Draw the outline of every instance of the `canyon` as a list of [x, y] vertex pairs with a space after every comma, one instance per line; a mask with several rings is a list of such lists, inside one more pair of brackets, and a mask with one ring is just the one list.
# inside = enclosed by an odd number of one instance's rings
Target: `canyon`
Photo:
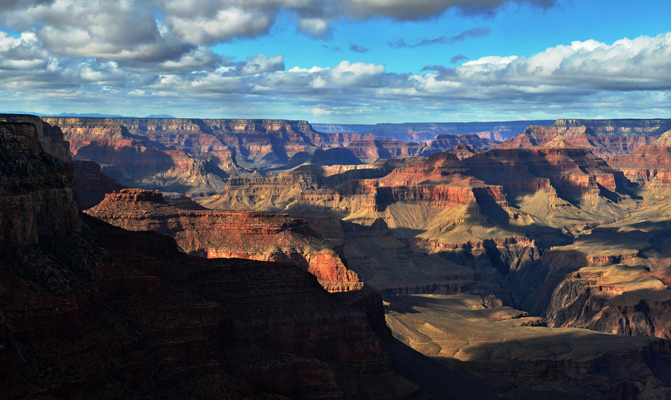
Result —
[[375, 331], [381, 329], [382, 301], [375, 292], [360, 290], [353, 297], [326, 293], [313, 275], [289, 264], [233, 259], [207, 259], [186, 255], [173, 238], [150, 231], [130, 232], [79, 212], [72, 167], [44, 151], [34, 123], [0, 123], [0, 160], [2, 216], [0, 271], [0, 383], [4, 399], [46, 398], [252, 398], [257, 399], [302, 398], [423, 398], [419, 387], [395, 373]]
[[[0, 172], [3, 176], [0, 281], [0, 366], [10, 398], [128, 397], [133, 398], [234, 398], [511, 398], [665, 399], [671, 397], [671, 288], [671, 209], [668, 205], [671, 138], [667, 120], [559, 120], [548, 126], [531, 126], [512, 139], [465, 132], [412, 138], [412, 143], [334, 127], [322, 134], [305, 121], [49, 118], [5, 115], [0, 124]], [[72, 159], [61, 154], [71, 146]]]

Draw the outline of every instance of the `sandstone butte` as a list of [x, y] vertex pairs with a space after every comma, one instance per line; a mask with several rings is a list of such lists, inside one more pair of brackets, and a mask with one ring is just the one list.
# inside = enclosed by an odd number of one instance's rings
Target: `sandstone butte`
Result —
[[[204, 209], [181, 209], [168, 204], [161, 194], [139, 189], [122, 189], [118, 192], [107, 194], [101, 203], [85, 212], [90, 215], [116, 226], [133, 231], [155, 231], [175, 238], [177, 245], [188, 254], [206, 258], [234, 258], [291, 263], [315, 275], [323, 287], [331, 292], [338, 292], [362, 289], [363, 285], [356, 274], [345, 267], [341, 258], [343, 248], [341, 242], [325, 239], [311, 228], [305, 219], [292, 218], [287, 215], [244, 211], [216, 211]], [[183, 201], [189, 208], [188, 201]]]
[[184, 254], [172, 238], [153, 232], [130, 232], [79, 212], [72, 167], [43, 151], [42, 138], [33, 123], [0, 123], [0, 172], [2, 213], [0, 234], [0, 385], [3, 399], [128, 398], [132, 399], [239, 398], [259, 399], [300, 398], [404, 399], [422, 397], [419, 387], [396, 374], [374, 330], [385, 333], [380, 295], [367, 290], [331, 295], [320, 286], [314, 276], [292, 265], [244, 260], [204, 259]]

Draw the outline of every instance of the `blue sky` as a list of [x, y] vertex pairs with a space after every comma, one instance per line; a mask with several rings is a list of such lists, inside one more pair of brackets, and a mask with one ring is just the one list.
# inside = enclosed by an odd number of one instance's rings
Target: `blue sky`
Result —
[[133, 115], [170, 114], [178, 117], [307, 119], [316, 122], [352, 123], [502, 120], [569, 118], [671, 118], [671, 2], [651, 1], [474, 0], [204, 0], [122, 0], [114, 3], [101, 0], [6, 0], [0, 6], [0, 110], [54, 114], [65, 112]]

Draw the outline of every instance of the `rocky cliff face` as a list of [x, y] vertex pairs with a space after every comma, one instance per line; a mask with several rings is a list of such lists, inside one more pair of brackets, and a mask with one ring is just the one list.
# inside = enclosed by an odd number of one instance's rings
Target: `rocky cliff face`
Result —
[[25, 123], [34, 125], [39, 140], [43, 150], [53, 156], [64, 162], [69, 162], [72, 158], [70, 152], [70, 147], [69, 142], [63, 140], [64, 138], [63, 133], [58, 126], [53, 126], [36, 116], [19, 114], [0, 114], [0, 121], [11, 123]]
[[[656, 239], [646, 239], [633, 251], [627, 247], [633, 242], [627, 232], [641, 229], [641, 221], [668, 220], [670, 215], [661, 197], [642, 198], [621, 172], [613, 169], [587, 149], [572, 145], [564, 136], [558, 136], [542, 146], [526, 149], [496, 149], [472, 155], [461, 160], [451, 153], [439, 153], [432, 156], [379, 161], [374, 164], [338, 170], [332, 167], [302, 167], [278, 176], [230, 181], [227, 190], [205, 202], [208, 207], [269, 210], [302, 213], [308, 208], [341, 220], [341, 227], [328, 223], [331, 235], [345, 237], [344, 253], [349, 265], [364, 281], [385, 293], [406, 294], [453, 293], [493, 294], [505, 302], [535, 315], [545, 317], [556, 326], [585, 327], [613, 333], [643, 335], [664, 332], [665, 319], [652, 316], [663, 314], [667, 308], [665, 258], [661, 251], [644, 253]], [[600, 265], [643, 262], [647, 267], [623, 278], [616, 295], [594, 297], [594, 288], [583, 292], [560, 289], [572, 287], [571, 274]], [[656, 285], [652, 298], [636, 289], [645, 273], [646, 281]], [[596, 235], [596, 228], [623, 223], [609, 236]], [[618, 305], [620, 295], [633, 299], [636, 310]], [[636, 312], [651, 321], [646, 329], [638, 319], [626, 319]], [[590, 311], [583, 314], [573, 312], [588, 303]], [[649, 228], [661, 235], [668, 229], [661, 226]], [[574, 307], [570, 313], [559, 311], [569, 302]], [[606, 286], [591, 282], [590, 288]], [[604, 255], [603, 248], [613, 252]]]
[[[562, 328], [546, 328], [544, 318], [533, 317], [522, 311], [503, 306], [490, 297], [460, 294], [447, 296], [434, 294], [418, 296], [398, 295], [385, 297], [387, 322], [397, 339], [445, 365], [479, 376], [478, 381], [485, 384], [488, 378], [497, 378], [496, 388], [505, 388], [504, 398], [571, 398], [633, 399], [648, 398], [662, 399], [671, 395], [671, 382], [659, 371], [670, 367], [669, 341], [646, 337], [629, 337], [600, 333], [584, 329]], [[419, 375], [431, 376], [432, 371], [440, 370], [440, 365], [427, 366], [419, 364], [413, 367], [421, 371]], [[468, 338], [464, 337], [463, 332], [468, 332]], [[498, 397], [492, 393], [489, 398]]]
[[584, 126], [592, 127], [597, 135], [602, 136], [642, 137], [651, 136], [658, 136], [671, 128], [671, 119], [610, 119], [596, 120], [574, 119], [559, 119], [555, 121], [554, 126], [560, 127], [566, 129]]
[[86, 160], [74, 160], [72, 164], [74, 171], [74, 176], [78, 194], [78, 199], [82, 209], [87, 209], [96, 205], [102, 201], [106, 194], [121, 190], [124, 187], [114, 179], [109, 176], [102, 173], [100, 165], [95, 162]]
[[2, 228], [0, 232], [0, 243], [3, 247], [10, 246], [23, 246], [35, 244], [54, 236], [79, 232], [79, 222], [78, 218], [79, 208], [72, 167], [60, 160], [44, 152], [40, 142], [40, 136], [35, 125], [28, 123], [0, 123], [0, 221]]
[[[646, 146], [655, 140], [661, 132], [658, 131], [667, 124], [662, 120], [631, 120], [627, 123], [619, 123], [614, 120], [558, 120], [551, 126], [530, 126], [523, 133], [503, 142], [499, 147], [506, 148], [525, 148], [544, 145], [558, 136], [563, 136], [568, 143], [574, 146], [588, 148], [596, 155], [603, 156], [633, 152], [642, 146]], [[582, 122], [586, 125], [578, 125]]]
[[624, 175], [620, 172], [609, 167], [606, 162], [592, 154], [589, 150], [578, 147], [566, 147], [567, 138], [563, 145], [557, 143], [547, 142], [548, 146], [530, 149], [496, 149], [467, 158], [463, 162], [473, 171], [474, 175], [487, 182], [501, 184], [509, 191], [521, 191], [534, 192], [541, 189], [553, 188], [560, 191], [566, 191], [568, 196], [573, 195], [567, 192], [576, 192], [581, 195], [590, 194], [598, 194], [600, 186], [614, 193], [624, 186]]
[[378, 326], [380, 302], [366, 302], [353, 308], [323, 290], [314, 276], [291, 265], [244, 260], [208, 260], [184, 254], [172, 238], [153, 232], [129, 232], [78, 212], [72, 168], [41, 151], [35, 126], [27, 124], [0, 124], [0, 173], [2, 210], [0, 248], [0, 379], [3, 399], [45, 398], [232, 398], [272, 399], [286, 397], [308, 399], [333, 398], [371, 399], [398, 399], [421, 396], [417, 386], [396, 375], [369, 322]]
[[641, 147], [637, 151], [627, 154], [623, 154], [612, 157], [608, 164], [614, 168], [620, 170], [631, 180], [643, 184], [647, 184], [650, 186], [667, 187], [671, 182], [671, 130], [666, 132], [650, 145]]
[[383, 159], [405, 157], [418, 155], [424, 146], [420, 144], [412, 142], [403, 142], [393, 139], [375, 140], [362, 140], [352, 141], [347, 147], [358, 159], [365, 163], [371, 162], [377, 159]]
[[324, 288], [332, 292], [348, 291], [361, 289], [363, 285], [356, 274], [345, 267], [342, 258], [342, 243], [326, 240], [310, 228], [305, 220], [291, 218], [287, 215], [238, 211], [187, 210], [174, 207], [165, 202], [161, 194], [139, 189], [123, 189], [118, 193], [107, 194], [101, 203], [87, 211], [88, 214], [122, 228], [135, 231], [153, 230], [175, 238], [179, 246], [189, 254], [207, 258], [238, 258], [291, 263], [315, 275]]
[[[477, 149], [485, 149], [493, 147], [500, 143], [500, 142], [488, 139], [484, 139], [474, 134], [467, 134], [449, 135], [441, 134], [436, 136], [436, 138], [427, 144], [426, 148], [421, 153], [421, 155], [426, 156], [440, 152], [459, 150], [463, 152], [464, 150], [469, 149], [473, 152]], [[465, 153], [461, 153], [463, 156], [459, 158], [465, 158]]]
[[103, 171], [127, 186], [140, 187], [151, 190], [159, 189], [170, 196], [182, 195], [197, 196], [211, 195], [222, 190], [229, 175], [246, 176], [256, 169], [274, 169], [291, 163], [294, 156], [304, 154], [306, 159], [316, 150], [348, 145], [351, 141], [373, 136], [369, 135], [342, 133], [322, 133], [314, 131], [307, 121], [259, 120], [144, 119], [74, 118], [44, 117], [44, 121], [62, 128], [66, 138], [72, 143], [72, 153], [76, 160], [91, 160], [103, 165]]

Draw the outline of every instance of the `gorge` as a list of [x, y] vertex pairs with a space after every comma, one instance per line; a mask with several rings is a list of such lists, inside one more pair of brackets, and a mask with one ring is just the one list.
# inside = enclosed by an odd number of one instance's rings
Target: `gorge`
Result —
[[671, 210], [668, 205], [669, 135], [665, 120], [629, 121], [559, 120], [549, 127], [532, 126], [504, 142], [467, 133], [438, 135], [423, 143], [380, 138], [372, 132], [320, 133], [303, 121], [52, 118], [0, 115], [2, 192], [0, 290], [0, 367], [6, 398], [299, 398], [303, 399], [530, 398], [666, 399], [671, 395]]

